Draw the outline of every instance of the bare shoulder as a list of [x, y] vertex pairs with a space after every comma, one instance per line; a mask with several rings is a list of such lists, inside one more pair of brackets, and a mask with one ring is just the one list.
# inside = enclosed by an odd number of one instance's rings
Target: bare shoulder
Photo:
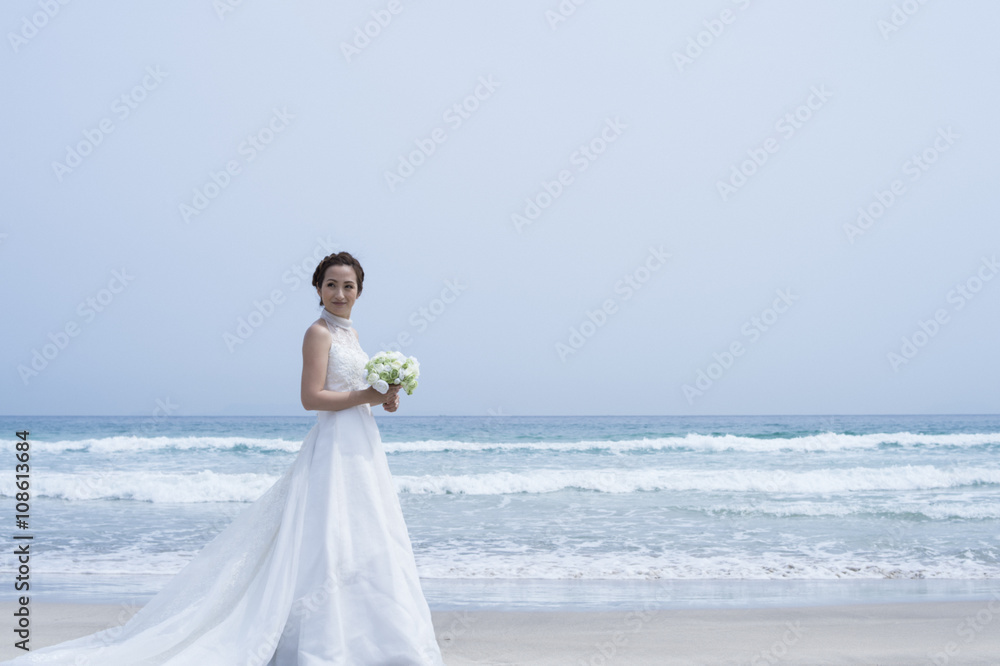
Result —
[[322, 319], [318, 319], [308, 327], [305, 333], [303, 343], [304, 348], [328, 348], [332, 342], [332, 335], [325, 323]]

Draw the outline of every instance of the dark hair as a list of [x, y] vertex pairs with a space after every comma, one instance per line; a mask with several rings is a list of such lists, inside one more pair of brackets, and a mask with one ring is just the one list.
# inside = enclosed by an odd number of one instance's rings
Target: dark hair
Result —
[[[357, 296], [360, 296], [363, 286], [364, 272], [359, 261], [346, 251], [331, 254], [323, 258], [315, 270], [312, 279], [312, 285], [319, 290], [326, 271], [328, 267], [335, 265], [345, 265], [353, 268], [357, 278]], [[322, 298], [319, 306], [323, 305]]]

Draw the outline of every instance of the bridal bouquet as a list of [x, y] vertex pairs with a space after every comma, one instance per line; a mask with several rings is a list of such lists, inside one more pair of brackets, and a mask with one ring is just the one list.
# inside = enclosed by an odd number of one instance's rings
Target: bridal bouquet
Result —
[[384, 351], [376, 354], [365, 366], [367, 382], [382, 394], [386, 393], [390, 384], [400, 384], [407, 394], [411, 395], [418, 384], [419, 366], [417, 359], [412, 356], [406, 357], [398, 351], [391, 352]]

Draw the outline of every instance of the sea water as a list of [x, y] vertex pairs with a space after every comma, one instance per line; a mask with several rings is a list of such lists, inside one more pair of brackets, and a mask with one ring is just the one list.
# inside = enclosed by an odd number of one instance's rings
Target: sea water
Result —
[[[432, 608], [615, 608], [643, 600], [660, 607], [977, 597], [1000, 590], [1000, 416], [706, 416], [420, 417], [376, 415], [427, 598]], [[10, 534], [14, 530], [14, 431], [30, 430], [31, 452], [32, 589], [36, 599], [103, 601], [147, 599], [247, 505], [259, 497], [292, 462], [316, 416], [295, 417], [4, 417], [0, 487]], [[0, 578], [14, 579], [13, 547], [0, 560]], [[13, 584], [3, 586], [3, 598], [14, 598]]]

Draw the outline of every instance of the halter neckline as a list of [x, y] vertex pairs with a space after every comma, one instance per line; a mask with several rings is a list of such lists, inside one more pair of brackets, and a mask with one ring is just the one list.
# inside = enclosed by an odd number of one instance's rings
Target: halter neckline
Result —
[[351, 319], [338, 316], [330, 312], [324, 307], [319, 315], [328, 322], [345, 328], [352, 328], [353, 323]]

